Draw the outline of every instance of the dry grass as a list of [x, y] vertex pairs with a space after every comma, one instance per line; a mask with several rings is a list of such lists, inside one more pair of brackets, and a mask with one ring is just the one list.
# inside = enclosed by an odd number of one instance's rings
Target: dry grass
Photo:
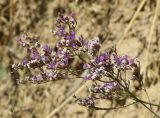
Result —
[[[109, 117], [110, 118], [148, 118], [152, 117], [151, 113], [141, 106], [140, 105], [136, 105], [119, 110], [111, 111], [95, 111], [92, 113], [87, 109], [77, 105], [72, 98], [74, 85], [82, 86], [75, 94], [84, 95], [85, 93], [85, 87], [88, 85], [77, 84], [82, 81], [68, 80], [48, 83], [40, 85], [23, 85], [17, 86], [11, 78], [9, 68], [11, 63], [16, 62], [24, 56], [24, 52], [18, 47], [14, 40], [21, 32], [25, 31], [32, 35], [38, 34], [41, 38], [41, 42], [49, 43], [54, 47], [56, 40], [50, 31], [54, 28], [54, 21], [58, 11], [66, 12], [73, 11], [76, 13], [78, 24], [78, 33], [83, 34], [86, 39], [99, 35], [101, 35], [104, 41], [102, 51], [106, 50], [115, 44], [118, 44], [118, 52], [130, 54], [128, 56], [135, 57], [140, 51], [139, 59], [141, 62], [141, 66], [145, 84], [147, 88], [148, 94], [152, 102], [160, 104], [160, 95], [156, 94], [160, 91], [159, 83], [160, 75], [160, 15], [159, 0], [103, 0], [99, 1], [89, 0], [91, 1], [83, 0], [70, 1], [64, 0], [58, 0], [52, 1], [48, 0], [44, 1], [29, 0], [31, 1], [13, 0], [7, 0], [9, 1], [2, 0], [0, 3], [0, 72], [0, 90], [0, 97], [1, 101], [0, 108], [0, 118], [11, 118], [9, 117], [18, 118], [31, 118], [29, 117], [38, 118], [80, 118], [78, 117], [86, 118], [90, 117], [101, 118]], [[139, 93], [143, 99], [148, 100], [144, 92]], [[160, 109], [153, 109], [158, 113], [160, 114]], [[98, 104], [104, 106], [104, 101]], [[83, 89], [83, 91], [79, 90]]]

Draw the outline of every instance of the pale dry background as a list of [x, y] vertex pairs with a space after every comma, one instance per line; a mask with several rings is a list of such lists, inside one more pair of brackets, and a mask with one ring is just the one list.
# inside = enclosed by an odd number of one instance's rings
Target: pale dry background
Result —
[[[57, 40], [51, 32], [54, 28], [54, 24], [58, 11], [66, 13], [71, 11], [75, 12], [77, 19], [78, 25], [77, 29], [79, 34], [82, 34], [87, 40], [96, 36], [100, 36], [104, 41], [102, 48], [103, 51], [118, 43], [118, 53], [126, 53], [131, 57], [135, 57], [140, 52], [139, 60], [141, 61], [141, 72], [143, 75], [146, 87], [151, 100], [153, 103], [160, 104], [160, 27], [160, 9], [158, 4], [158, 0], [84, 0], [32, 0], [0, 0], [0, 118], [45, 118], [72, 93], [75, 88], [79, 86], [77, 79], [54, 82], [37, 85], [32, 85], [30, 84], [17, 86], [15, 80], [11, 79], [9, 66], [14, 62], [18, 62], [24, 56], [24, 51], [16, 44], [15, 39], [21, 33], [24, 31], [31, 35], [40, 35], [40, 42], [49, 42], [50, 45], [54, 46]], [[85, 108], [75, 104], [74, 99], [66, 105], [58, 112], [52, 118], [87, 118], [91, 117], [96, 118], [153, 118], [150, 112], [140, 105], [134, 105], [123, 109], [111, 111], [94, 111], [93, 113]], [[144, 99], [148, 100], [144, 92], [137, 93]], [[156, 108], [154, 109], [160, 116], [160, 109]], [[80, 94], [84, 94], [87, 90], [83, 90]], [[140, 5], [142, 6], [139, 12], [137, 10]], [[104, 103], [98, 103], [103, 107], [104, 107]], [[137, 12], [135, 20], [133, 17], [136, 12]], [[127, 29], [129, 28], [128, 32], [124, 33]], [[121, 40], [119, 44], [119, 40]]]

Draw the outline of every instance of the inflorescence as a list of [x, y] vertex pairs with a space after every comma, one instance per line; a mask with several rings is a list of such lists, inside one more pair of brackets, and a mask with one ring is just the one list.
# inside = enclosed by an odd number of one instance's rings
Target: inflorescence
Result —
[[[19, 64], [12, 64], [13, 72], [19, 72], [19, 70], [37, 70], [38, 74], [34, 75], [37, 72], [29, 74], [27, 81], [34, 83], [41, 83], [49, 81], [53, 81], [63, 79], [67, 79], [71, 74], [78, 77], [82, 76], [77, 74], [78, 71], [74, 65], [71, 65], [70, 61], [78, 57], [82, 64], [81, 71], [85, 71], [88, 73], [83, 77], [84, 81], [92, 81], [93, 83], [89, 88], [89, 94], [86, 98], [82, 98], [75, 96], [77, 102], [81, 105], [91, 108], [95, 108], [95, 101], [101, 99], [111, 100], [114, 99], [120, 99], [126, 97], [131, 98], [136, 101], [141, 103], [142, 101], [133, 94], [130, 90], [130, 83], [136, 81], [139, 83], [142, 83], [139, 73], [135, 72], [135, 70], [139, 70], [139, 63], [136, 59], [132, 59], [125, 55], [121, 56], [117, 54], [117, 51], [115, 47], [111, 48], [110, 50], [103, 53], [99, 52], [102, 44], [100, 38], [96, 37], [90, 40], [85, 40], [82, 35], [78, 36], [75, 29], [77, 24], [75, 15], [72, 13], [67, 16], [63, 15], [59, 15], [56, 21], [56, 31], [54, 31], [54, 35], [59, 38], [59, 40], [56, 46], [56, 52], [53, 48], [46, 44], [44, 45], [40, 44], [38, 37], [30, 37], [26, 34], [22, 34], [21, 36], [16, 39], [17, 43], [26, 49], [27, 54], [23, 60]], [[131, 76], [125, 76], [129, 74]]]

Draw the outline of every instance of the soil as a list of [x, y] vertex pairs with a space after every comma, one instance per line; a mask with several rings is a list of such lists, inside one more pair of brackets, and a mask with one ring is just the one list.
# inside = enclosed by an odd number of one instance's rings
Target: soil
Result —
[[[85, 0], [30, 0], [1, 0], [0, 3], [0, 102], [0, 118], [46, 118], [49, 114], [72, 94], [81, 85], [85, 83], [80, 80], [75, 79], [52, 82], [41, 84], [26, 84], [18, 85], [11, 74], [11, 64], [19, 62], [25, 55], [23, 50], [17, 45], [15, 40], [21, 33], [26, 32], [31, 36], [38, 35], [41, 43], [47, 43], [54, 47], [57, 40], [51, 31], [55, 28], [54, 23], [59, 12], [64, 13], [74, 12], [76, 14], [77, 24], [78, 22], [77, 29], [78, 34], [82, 34], [86, 39], [90, 39], [99, 36], [103, 42], [101, 52], [105, 51], [113, 46], [117, 46], [118, 53], [122, 54], [126, 54], [133, 58], [138, 58], [141, 66], [141, 72], [144, 83], [151, 102], [160, 105], [160, 27], [160, 2], [156, 0]], [[66, 105], [50, 118], [150, 118], [154, 117], [151, 112], [139, 104], [137, 104], [127, 107], [110, 111], [96, 111], [85, 108], [76, 104], [74, 98]], [[139, 97], [147, 101], [148, 101], [147, 97], [144, 91], [138, 92]], [[105, 107], [111, 107], [111, 102], [107, 102], [107, 106], [104, 106], [105, 101], [99, 102], [99, 105]], [[153, 110], [160, 116], [160, 109], [154, 106]], [[78, 94], [83, 96], [87, 91], [87, 86], [86, 89], [83, 90]], [[24, 77], [26, 75], [22, 72], [20, 76]], [[127, 100], [123, 103], [131, 102]]]

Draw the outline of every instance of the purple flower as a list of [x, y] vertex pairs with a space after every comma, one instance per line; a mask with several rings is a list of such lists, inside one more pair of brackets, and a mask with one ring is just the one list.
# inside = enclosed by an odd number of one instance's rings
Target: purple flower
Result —
[[84, 79], [85, 80], [92, 80], [91, 75], [89, 74], [85, 76]]
[[134, 63], [134, 59], [130, 59], [129, 62], [128, 66], [129, 65], [131, 67], [136, 67], [137, 66], [135, 62]]
[[109, 57], [110, 56], [106, 53], [101, 54], [100, 56], [96, 57], [95, 61], [96, 63], [97, 64], [102, 63], [108, 61]]
[[65, 35], [64, 39], [67, 40], [74, 40], [75, 38], [75, 33], [76, 32], [72, 31], [67, 35]]
[[129, 61], [129, 60], [127, 55], [123, 55], [123, 56], [118, 59], [120, 59], [120, 63], [124, 65], [128, 65]]
[[42, 47], [44, 49], [42, 50], [48, 54], [51, 54], [52, 50], [50, 49], [48, 45], [45, 45]]
[[31, 59], [35, 60], [35, 59], [39, 60], [40, 59], [40, 55], [38, 51], [36, 50], [32, 50], [31, 55]]
[[55, 70], [53, 70], [51, 71], [46, 73], [46, 77], [48, 80], [52, 80], [65, 79], [66, 78], [66, 74], [63, 72], [59, 72]]
[[63, 16], [65, 15], [60, 14], [57, 18], [56, 22], [57, 21], [59, 23], [66, 23], [67, 17]]
[[86, 64], [83, 65], [83, 69], [88, 69], [92, 66], [91, 65], [86, 63]]
[[76, 21], [75, 20], [75, 12], [74, 14], [73, 12], [69, 14], [70, 18], [68, 19], [70, 19], [70, 23], [73, 25], [74, 25]]
[[81, 98], [79, 98], [75, 96], [75, 97], [77, 100], [78, 102], [79, 100], [79, 104], [83, 106], [92, 107], [95, 105], [93, 97], [89, 96], [83, 99]]
[[72, 45], [72, 46], [75, 50], [78, 46], [76, 42], [73, 42]]
[[[105, 76], [106, 71], [107, 72], [109, 72], [113, 71], [113, 66], [110, 60], [110, 55], [108, 53], [104, 53], [98, 56], [93, 60], [90, 60], [90, 62], [83, 65], [83, 68], [86, 69], [90, 69], [89, 75], [90, 73], [90, 79], [93, 80], [97, 80], [101, 79], [101, 77]], [[86, 80], [88, 79], [86, 76]]]
[[75, 17], [73, 13], [72, 12], [69, 16], [65, 16], [61, 14], [59, 15], [56, 21], [58, 22], [56, 23], [58, 27], [66, 25], [69, 25], [71, 27], [69, 28], [74, 28], [76, 23]]
[[93, 39], [88, 41], [88, 42], [85, 43], [84, 47], [84, 51], [88, 51], [91, 55], [94, 55], [99, 51], [101, 43], [100, 42], [99, 38], [97, 37], [93, 38]]
[[28, 62], [26, 59], [23, 59], [21, 63], [24, 67]]
[[32, 82], [37, 83], [44, 81], [43, 80], [42, 76], [40, 75], [36, 75], [38, 76], [33, 76], [31, 79]]
[[114, 62], [116, 65], [120, 65], [121, 63], [121, 61], [120, 57], [116, 56], [118, 55], [113, 55], [114, 57], [113, 58]]
[[22, 42], [21, 37], [17, 37], [16, 40], [19, 44], [20, 43]]
[[51, 61], [48, 65], [48, 67], [47, 65], [48, 69], [54, 69], [56, 66], [57, 65], [55, 61]]
[[106, 99], [110, 99], [115, 95], [115, 91], [121, 90], [120, 89], [120, 88], [118, 84], [115, 82], [113, 81], [109, 81], [101, 85], [99, 84], [92, 84], [91, 88], [90, 89], [91, 92], [95, 94], [92, 95], [95, 95], [99, 97], [99, 98]]
[[73, 40], [75, 39], [75, 33], [76, 32], [72, 31], [70, 33], [70, 39]]
[[114, 82], [108, 82], [106, 83], [102, 86], [104, 89], [105, 89], [110, 91], [118, 89], [119, 87], [118, 83]]
[[31, 53], [31, 49], [29, 48], [26, 49], [27, 53]]
[[30, 79], [34, 82], [37, 81], [37, 79], [38, 81], [37, 76], [34, 76]]
[[129, 69], [136, 66], [135, 62], [134, 64], [134, 59], [129, 59], [127, 55], [120, 56], [114, 55], [113, 56], [113, 60], [116, 66], [117, 67], [123, 69]]
[[69, 41], [70, 39], [70, 35], [65, 35], [64, 39]]
[[57, 31], [54, 33], [55, 35], [60, 36], [64, 36], [66, 34], [65, 29], [65, 27], [63, 25], [62, 27], [58, 27]]
[[44, 63], [46, 63], [50, 61], [50, 57], [48, 56], [42, 56], [41, 59]]

